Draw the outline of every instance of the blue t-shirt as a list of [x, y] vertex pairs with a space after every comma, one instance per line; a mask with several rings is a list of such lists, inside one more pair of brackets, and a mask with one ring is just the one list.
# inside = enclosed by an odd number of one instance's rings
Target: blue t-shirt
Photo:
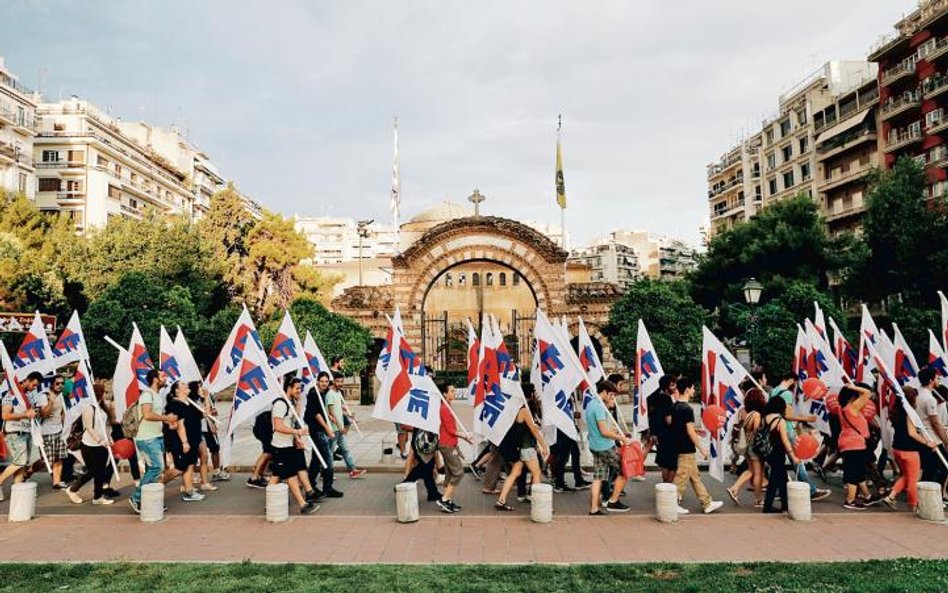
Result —
[[609, 414], [607, 408], [600, 399], [596, 398], [590, 402], [585, 411], [585, 420], [587, 425], [588, 435], [588, 442], [590, 450], [599, 452], [606, 451], [613, 448], [616, 445], [614, 440], [603, 436], [599, 428], [598, 421], [602, 420], [609, 421]]

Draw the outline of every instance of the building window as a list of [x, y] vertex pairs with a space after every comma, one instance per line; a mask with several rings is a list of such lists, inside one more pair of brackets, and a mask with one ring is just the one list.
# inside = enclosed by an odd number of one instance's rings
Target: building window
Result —
[[18, 180], [18, 188], [21, 193], [25, 193], [27, 189], [27, 175], [24, 173], [19, 173]]
[[771, 179], [768, 181], [769, 191], [769, 195], [773, 195], [777, 193], [778, 192], [776, 179]]
[[42, 162], [47, 163], [56, 163], [60, 161], [60, 153], [57, 151], [47, 150], [42, 151]]
[[504, 288], [507, 284], [507, 278], [506, 273], [500, 273], [499, 276], [499, 285]]
[[513, 286], [517, 286], [520, 284], [520, 280], [521, 278], [519, 273], [515, 272], [513, 274]]
[[789, 117], [780, 123], [781, 137], [785, 137], [791, 133], [791, 122]]
[[804, 126], [807, 122], [807, 113], [805, 108], [798, 112], [797, 113], [797, 119], [799, 126]]
[[758, 202], [762, 200], [762, 188], [759, 184], [755, 186], [755, 192], [754, 199], [757, 203]]
[[776, 158], [774, 153], [769, 153], [766, 158], [767, 160], [767, 165], [768, 169], [772, 169], [776, 167]]
[[476, 287], [481, 285], [480, 278], [480, 274], [476, 272], [472, 274], [472, 286]]
[[453, 282], [451, 273], [446, 273], [445, 276], [445, 280], [444, 282], [446, 287], [450, 288], [451, 287]]
[[808, 140], [809, 140], [808, 136], [804, 136], [799, 139], [799, 153], [802, 154], [806, 153], [808, 150]]
[[121, 190], [117, 187], [110, 185], [108, 187], [108, 196], [113, 199], [120, 200], [122, 195]]
[[486, 284], [488, 287], [493, 286], [493, 274], [489, 272], [486, 275]]
[[784, 189], [792, 188], [794, 184], [794, 178], [793, 171], [789, 171], [783, 174], [783, 185]]
[[768, 128], [766, 132], [766, 140], [768, 145], [772, 144], [774, 141], [774, 132], [773, 128]]
[[801, 181], [807, 181], [810, 177], [810, 163], [805, 163], [801, 165]]
[[782, 157], [782, 162], [785, 163], [792, 159], [792, 144], [788, 144], [781, 149]]
[[57, 122], [53, 124], [53, 131], [58, 132], [64, 132], [65, 130], [65, 124], [60, 122]]
[[38, 191], [42, 192], [53, 191], [57, 192], [60, 191], [61, 184], [61, 180], [58, 178], [38, 178]]

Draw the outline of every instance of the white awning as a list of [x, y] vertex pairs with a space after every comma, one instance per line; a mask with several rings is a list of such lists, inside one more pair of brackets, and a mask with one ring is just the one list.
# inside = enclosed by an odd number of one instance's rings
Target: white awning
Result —
[[832, 127], [820, 133], [815, 142], [817, 146], [824, 141], [862, 124], [871, 109], [865, 109], [846, 119]]

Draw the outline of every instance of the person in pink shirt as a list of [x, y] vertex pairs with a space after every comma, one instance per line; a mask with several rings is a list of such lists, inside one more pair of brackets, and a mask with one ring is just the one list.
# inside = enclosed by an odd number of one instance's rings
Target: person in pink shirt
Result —
[[445, 474], [444, 490], [440, 499], [435, 502], [444, 513], [456, 513], [463, 509], [453, 501], [453, 493], [464, 475], [463, 462], [458, 446], [459, 438], [463, 439], [470, 443], [472, 438], [465, 434], [459, 434], [455, 418], [449, 406], [455, 396], [455, 386], [446, 384], [437, 386], [444, 396], [440, 409], [440, 425], [438, 449], [444, 463]]
[[[850, 510], [864, 510], [867, 506], [878, 502], [882, 498], [873, 498], [870, 493], [867, 482], [868, 451], [866, 442], [870, 435], [868, 423], [863, 411], [870, 403], [871, 390], [854, 384], [843, 387], [838, 396], [841, 431], [838, 441], [838, 447], [843, 457], [843, 479], [845, 487], [845, 500], [843, 507]], [[862, 495], [863, 500], [856, 499], [857, 488]]]

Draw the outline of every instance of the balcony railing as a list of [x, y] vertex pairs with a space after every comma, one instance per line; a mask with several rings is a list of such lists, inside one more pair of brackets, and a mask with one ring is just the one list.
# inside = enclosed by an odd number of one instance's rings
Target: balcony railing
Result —
[[65, 201], [82, 200], [86, 193], [82, 190], [68, 190], [66, 191], [62, 191], [57, 193], [57, 200], [61, 201]]
[[895, 99], [891, 99], [884, 104], [881, 110], [883, 119], [890, 118], [898, 114], [920, 106], [921, 100], [917, 91], [904, 94]]
[[891, 134], [887, 140], [886, 145], [886, 151], [893, 151], [911, 144], [922, 140], [923, 136], [921, 130], [906, 130], [904, 129], [899, 131], [895, 134]]
[[17, 153], [16, 148], [9, 144], [0, 142], [0, 156], [5, 157], [11, 160], [16, 159]]
[[922, 91], [925, 98], [931, 98], [940, 94], [946, 90], [948, 90], [948, 75], [942, 74], [937, 74], [934, 76], [930, 77], [925, 80], [922, 87]]
[[909, 59], [884, 71], [881, 80], [883, 86], [889, 85], [905, 76], [914, 75], [915, 71], [915, 60]]
[[832, 174], [821, 183], [819, 187], [819, 191], [826, 191], [860, 179], [868, 175], [871, 170], [871, 165], [867, 164], [845, 172], [841, 172], [836, 174]]
[[0, 78], [0, 84], [16, 91], [24, 95], [33, 95], [34, 91], [28, 87], [22, 84], [18, 81], [12, 78]]
[[944, 38], [939, 38], [934, 45], [934, 46], [924, 57], [927, 61], [932, 61], [948, 53], [948, 39]]

